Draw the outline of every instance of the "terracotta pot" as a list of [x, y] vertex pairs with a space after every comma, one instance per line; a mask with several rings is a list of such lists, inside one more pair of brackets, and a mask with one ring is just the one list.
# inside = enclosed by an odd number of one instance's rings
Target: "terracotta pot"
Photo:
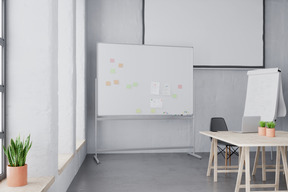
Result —
[[275, 137], [275, 128], [266, 128], [266, 136], [271, 137]]
[[7, 168], [7, 185], [10, 187], [17, 187], [27, 185], [27, 164], [23, 165], [25, 166], [17, 167], [12, 167], [8, 165]]
[[266, 136], [266, 127], [258, 127], [258, 135], [262, 136]]

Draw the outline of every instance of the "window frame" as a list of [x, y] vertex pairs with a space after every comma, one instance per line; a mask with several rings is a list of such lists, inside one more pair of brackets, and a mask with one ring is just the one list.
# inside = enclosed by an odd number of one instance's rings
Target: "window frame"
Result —
[[7, 147], [6, 146], [6, 118], [5, 120], [6, 114], [6, 67], [6, 0], [1, 0], [2, 8], [2, 38], [0, 38], [0, 46], [2, 46], [2, 59], [0, 65], [0, 66], [2, 69], [2, 85], [0, 85], [0, 91], [2, 94], [2, 104], [2, 114], [2, 126], [1, 124], [3, 132], [0, 131], [0, 139], [2, 139], [2, 143], [0, 143], [0, 150], [2, 150], [3, 157], [3, 161], [1, 162], [3, 170], [1, 170], [2, 174], [0, 174], [0, 181], [6, 178], [6, 158], [4, 153], [3, 146]]

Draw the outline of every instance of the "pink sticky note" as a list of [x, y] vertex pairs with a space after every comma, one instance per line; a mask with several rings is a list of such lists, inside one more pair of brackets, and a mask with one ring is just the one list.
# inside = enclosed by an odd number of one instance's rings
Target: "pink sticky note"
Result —
[[115, 59], [114, 58], [110, 58], [110, 63], [114, 63], [115, 61]]
[[178, 89], [182, 89], [182, 84], [179, 84], [178, 87]]

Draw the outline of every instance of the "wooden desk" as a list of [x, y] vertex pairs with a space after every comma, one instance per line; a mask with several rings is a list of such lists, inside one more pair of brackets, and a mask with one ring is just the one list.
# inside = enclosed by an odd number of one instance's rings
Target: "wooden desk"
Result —
[[[217, 182], [218, 165], [217, 156], [217, 140], [226, 141], [224, 142], [230, 143], [239, 147], [242, 149], [242, 153], [240, 155], [240, 159], [239, 163], [238, 174], [236, 183], [235, 192], [239, 192], [239, 188], [246, 188], [246, 192], [250, 192], [250, 188], [275, 188], [275, 191], [279, 190], [280, 165], [280, 155], [282, 158], [283, 166], [283, 170], [284, 170], [287, 188], [288, 190], [288, 177], [287, 158], [285, 154], [285, 146], [288, 146], [288, 132], [280, 131], [276, 131], [276, 137], [272, 138], [268, 137], [260, 136], [256, 133], [245, 133], [243, 134], [234, 132], [226, 131], [220, 132], [202, 131], [200, 133], [209, 137], [212, 137], [211, 147], [209, 160], [207, 174], [211, 171], [213, 159], [214, 159], [214, 182]], [[265, 147], [267, 146], [273, 146], [277, 147], [276, 158], [275, 184], [250, 184], [250, 147]], [[242, 177], [244, 163], [245, 161], [245, 185], [241, 185], [241, 181]]]

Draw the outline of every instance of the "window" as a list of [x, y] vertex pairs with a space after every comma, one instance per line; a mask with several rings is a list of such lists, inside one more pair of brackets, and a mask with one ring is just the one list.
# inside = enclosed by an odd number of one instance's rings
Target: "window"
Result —
[[6, 134], [5, 129], [5, 118], [4, 120], [5, 114], [5, 20], [6, 4], [6, 0], [1, 0], [0, 3], [0, 180], [2, 180], [6, 175], [6, 169], [5, 167], [6, 163], [3, 149], [3, 145], [5, 145], [5, 138]]

